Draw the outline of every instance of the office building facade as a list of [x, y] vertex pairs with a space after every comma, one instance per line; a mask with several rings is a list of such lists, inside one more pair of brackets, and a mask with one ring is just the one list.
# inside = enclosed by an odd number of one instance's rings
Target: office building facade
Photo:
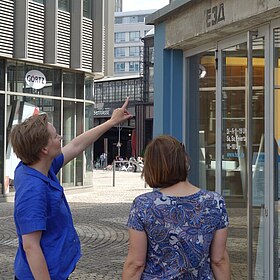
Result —
[[140, 63], [143, 45], [142, 39], [152, 27], [152, 26], [145, 25], [145, 17], [153, 12], [155, 10], [142, 10], [144, 11], [115, 12], [114, 39], [114, 76], [125, 76], [139, 74], [141, 71], [140, 67]]
[[233, 279], [279, 279], [280, 274], [279, 265], [280, 240], [279, 185], [280, 125], [279, 104], [279, 66], [280, 2], [275, 0], [256, 1], [252, 0], [244, 1], [240, 0], [198, 1], [191, 0], [175, 1], [149, 16], [147, 22], [155, 25], [155, 54], [154, 135], [163, 134], [172, 134], [185, 143], [191, 158], [190, 180], [201, 188], [219, 191], [226, 199], [230, 222], [228, 245], [232, 266]]
[[[111, 1], [93, 0], [77, 0], [73, 1], [61, 0], [33, 0], [2, 0], [0, 4], [0, 124], [0, 183], [2, 196], [10, 192], [13, 188], [13, 173], [16, 166], [19, 161], [13, 152], [9, 139], [10, 132], [14, 126], [33, 114], [46, 113], [59, 134], [63, 135], [63, 145], [67, 144], [71, 139], [93, 126], [94, 92], [94, 80], [101, 78], [110, 71], [107, 59], [106, 53], [110, 48], [110, 42], [105, 40], [110, 36], [105, 32], [113, 31], [113, 26], [104, 28], [104, 23], [109, 24], [114, 12], [114, 5]], [[63, 168], [59, 175], [61, 182], [64, 186], [75, 186], [92, 185], [92, 177], [87, 175], [87, 170], [90, 171], [92, 167], [92, 147]], [[111, 43], [111, 53], [113, 48]]]

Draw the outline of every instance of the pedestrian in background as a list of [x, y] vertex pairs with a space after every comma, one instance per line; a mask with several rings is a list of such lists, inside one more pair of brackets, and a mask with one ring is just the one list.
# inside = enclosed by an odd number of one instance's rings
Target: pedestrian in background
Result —
[[104, 133], [117, 124], [123, 122], [131, 117], [126, 108], [128, 104], [128, 98], [121, 108], [116, 109], [108, 121], [78, 136], [61, 149], [61, 138], [52, 124], [48, 123], [47, 114], [33, 116], [16, 126], [12, 131], [10, 137], [14, 151], [21, 160], [15, 171], [14, 183], [15, 187], [14, 217], [19, 244], [14, 263], [15, 279], [24, 280], [31, 279], [50, 280], [66, 280], [74, 269], [81, 256], [80, 242], [72, 220], [72, 216], [62, 188], [56, 176], [60, 169], [94, 142]]
[[145, 163], [142, 175], [149, 186], [155, 190], [136, 197], [131, 208], [128, 221], [129, 233], [129, 249], [123, 271], [123, 280], [150, 280], [154, 279], [161, 280], [175, 279], [180, 280], [207, 279], [226, 280], [230, 279], [230, 265], [226, 245], [228, 230], [228, 218], [223, 197], [217, 193], [200, 189], [188, 182], [189, 159], [182, 144], [174, 138], [166, 135], [157, 137], [147, 146], [144, 157]]

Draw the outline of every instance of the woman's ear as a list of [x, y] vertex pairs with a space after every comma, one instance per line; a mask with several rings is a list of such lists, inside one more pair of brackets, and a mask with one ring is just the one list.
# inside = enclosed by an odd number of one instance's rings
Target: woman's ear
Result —
[[45, 155], [49, 154], [48, 153], [48, 149], [49, 148], [45, 147], [41, 149], [41, 152]]

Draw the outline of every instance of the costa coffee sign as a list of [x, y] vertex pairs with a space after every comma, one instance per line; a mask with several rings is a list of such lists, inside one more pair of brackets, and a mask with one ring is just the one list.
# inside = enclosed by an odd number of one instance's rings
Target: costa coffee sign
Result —
[[26, 84], [32, 88], [37, 89], [42, 89], [46, 84], [46, 80], [45, 75], [41, 72], [37, 70], [31, 70], [26, 73], [25, 78]]

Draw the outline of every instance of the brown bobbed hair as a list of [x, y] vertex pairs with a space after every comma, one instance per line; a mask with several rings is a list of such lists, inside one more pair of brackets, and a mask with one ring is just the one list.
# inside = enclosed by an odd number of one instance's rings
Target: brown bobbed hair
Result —
[[13, 149], [17, 157], [21, 159], [24, 164], [30, 165], [35, 163], [39, 161], [40, 157], [40, 152], [48, 143], [50, 136], [51, 136], [48, 130], [48, 119], [46, 114], [39, 115], [35, 115], [30, 117], [23, 122], [15, 126], [10, 134], [10, 138]]
[[189, 164], [189, 158], [185, 151], [184, 146], [175, 138], [171, 136], [167, 135], [163, 135], [155, 138], [147, 145], [144, 156], [144, 167], [142, 172], [142, 176], [150, 187], [155, 188], [165, 188], [173, 185], [177, 183], [182, 181], [186, 181], [188, 176]]

